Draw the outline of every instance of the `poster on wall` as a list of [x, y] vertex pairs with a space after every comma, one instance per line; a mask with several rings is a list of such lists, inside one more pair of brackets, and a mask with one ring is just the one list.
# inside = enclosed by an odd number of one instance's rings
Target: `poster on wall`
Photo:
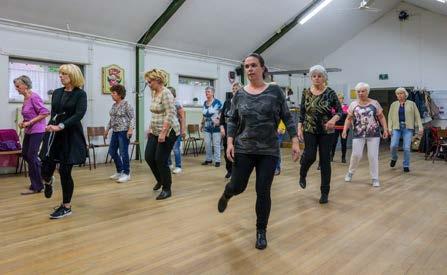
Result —
[[447, 90], [436, 90], [438, 91], [434, 91], [431, 93], [431, 97], [435, 104], [438, 106], [439, 110], [439, 119], [443, 120], [447, 120]]
[[115, 86], [113, 85], [119, 84], [124, 85], [124, 69], [117, 65], [113, 64], [102, 68], [102, 93], [105, 94], [110, 94], [110, 87]]

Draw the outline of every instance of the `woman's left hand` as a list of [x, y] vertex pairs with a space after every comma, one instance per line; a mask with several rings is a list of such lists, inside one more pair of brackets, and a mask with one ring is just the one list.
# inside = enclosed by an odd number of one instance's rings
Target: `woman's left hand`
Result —
[[299, 143], [297, 142], [293, 142], [292, 145], [292, 159], [295, 163], [298, 160], [301, 154], [301, 149], [300, 151]]
[[424, 130], [425, 129], [421, 128], [418, 130], [418, 133], [421, 137], [423, 134]]
[[325, 124], [326, 130], [332, 130], [336, 127], [335, 126], [336, 121], [335, 121], [332, 119], [330, 120]]
[[57, 132], [63, 130], [57, 125], [49, 125], [47, 126], [46, 126], [45, 130], [48, 132]]
[[158, 137], [158, 142], [161, 143], [165, 142], [166, 138], [166, 134], [162, 133], [160, 133]]
[[128, 140], [129, 139], [131, 139], [133, 132], [132, 130], [128, 130], [127, 133]]
[[387, 139], [389, 137], [389, 133], [388, 130], [384, 130], [383, 134], [382, 138], [383, 136], [383, 139]]

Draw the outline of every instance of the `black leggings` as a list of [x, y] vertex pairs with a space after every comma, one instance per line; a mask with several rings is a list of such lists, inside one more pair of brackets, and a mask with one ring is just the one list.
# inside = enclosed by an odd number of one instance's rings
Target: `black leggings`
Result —
[[[334, 134], [334, 141], [331, 154], [332, 158], [335, 154], [336, 149], [337, 145], [339, 136], [341, 141], [342, 158], [344, 158], [346, 157], [347, 145], [347, 138], [345, 139], [342, 138], [342, 130], [336, 130]], [[349, 133], [349, 130], [346, 132]]]
[[333, 143], [333, 134], [317, 134], [317, 135], [305, 132], [304, 137], [305, 148], [301, 160], [300, 176], [305, 178], [307, 175], [309, 169], [316, 159], [316, 153], [318, 148], [319, 154], [319, 158], [321, 169], [321, 184], [320, 189], [322, 194], [329, 194], [330, 189], [331, 171], [330, 156]]
[[[60, 182], [61, 182], [63, 198], [63, 203], [66, 204], [70, 203], [72, 198], [74, 188], [74, 184], [73, 179], [71, 174], [73, 166], [73, 164], [64, 164], [60, 163], [59, 166]], [[42, 163], [41, 174], [43, 181], [49, 182], [55, 171], [57, 163], [50, 160], [44, 160]]]
[[151, 134], [149, 135], [147, 145], [145, 151], [145, 159], [158, 183], [162, 184], [162, 189], [166, 191], [170, 191], [172, 182], [171, 173], [168, 163], [168, 159], [170, 156], [172, 149], [177, 138], [174, 131], [172, 129], [170, 133], [166, 138], [165, 142], [159, 143], [158, 140], [158, 136], [153, 135]]
[[257, 229], [266, 229], [268, 222], [271, 206], [271, 199], [270, 192], [278, 157], [269, 155], [235, 154], [235, 160], [231, 180], [226, 186], [224, 192], [226, 197], [230, 198], [243, 192], [246, 189], [251, 173], [256, 166], [256, 191], [257, 195], [256, 206], [257, 223], [256, 225]]

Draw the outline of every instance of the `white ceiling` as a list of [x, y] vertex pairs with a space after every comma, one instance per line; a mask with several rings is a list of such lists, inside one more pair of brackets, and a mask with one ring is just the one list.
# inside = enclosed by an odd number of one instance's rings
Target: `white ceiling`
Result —
[[[312, 0], [187, 0], [153, 39], [149, 45], [158, 46], [238, 60], [256, 49], [271, 36], [285, 23], [298, 14]], [[64, 0], [0, 0], [0, 17], [30, 23], [65, 29], [68, 23], [71, 30], [104, 36], [129, 41], [136, 42], [169, 5], [171, 0], [113, 0], [103, 1], [81, 0], [74, 1]], [[401, 0], [376, 0], [374, 6], [382, 10], [376, 13], [372, 12], [348, 10], [359, 6], [360, 0], [335, 0], [304, 25], [298, 25], [263, 53], [268, 65], [283, 68], [306, 68], [310, 65], [321, 60], [398, 4]], [[447, 16], [447, 4], [442, 4], [434, 0], [405, 0], [407, 2]]]

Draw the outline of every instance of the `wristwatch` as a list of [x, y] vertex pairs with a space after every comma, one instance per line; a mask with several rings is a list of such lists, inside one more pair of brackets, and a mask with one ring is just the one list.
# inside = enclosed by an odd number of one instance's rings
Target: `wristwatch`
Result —
[[63, 123], [59, 123], [58, 125], [62, 130], [66, 127], [65, 126]]

